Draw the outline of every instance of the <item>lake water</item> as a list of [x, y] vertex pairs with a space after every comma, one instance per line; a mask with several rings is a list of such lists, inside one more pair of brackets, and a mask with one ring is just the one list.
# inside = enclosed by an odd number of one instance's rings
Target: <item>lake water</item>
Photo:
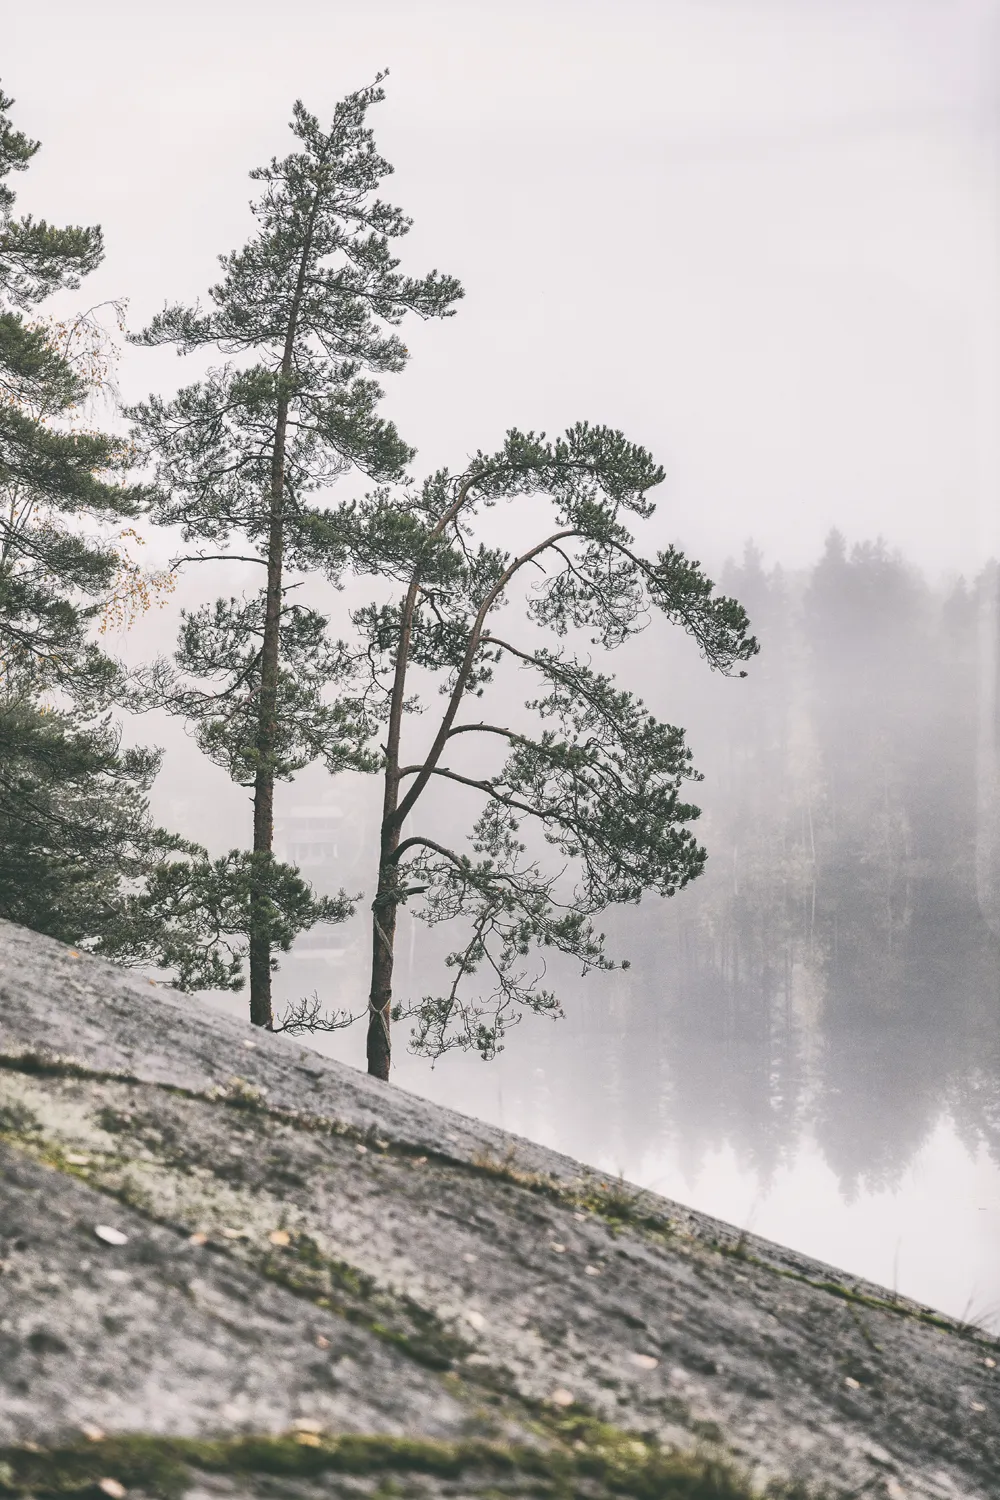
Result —
[[[908, 981], [905, 969], [893, 1005], [875, 976], [848, 1004], [828, 975], [802, 964], [773, 964], [774, 984], [753, 971], [737, 986], [725, 981], [673, 933], [658, 931], [654, 963], [649, 938], [654, 909], [636, 914], [630, 950], [639, 955], [634, 972], [563, 981], [567, 1017], [557, 1022], [530, 1017], [508, 1034], [505, 1050], [488, 1064], [475, 1055], [452, 1053], [434, 1064], [406, 1054], [404, 1028], [397, 1028], [393, 1079], [399, 1086], [568, 1154], [588, 1164], [940, 1309], [1000, 1332], [1000, 1024], [993, 939], [982, 929], [935, 965], [920, 951], [920, 976]], [[280, 977], [286, 993], [316, 991], [331, 1004], [360, 1002], [364, 955], [360, 931], [337, 962], [325, 966], [292, 957]], [[421, 992], [432, 967], [429, 954], [407, 939], [405, 915], [397, 967], [398, 993]], [[309, 1039], [318, 1050], [364, 1067], [364, 1032], [359, 1028]], [[929, 975], [952, 972], [950, 991], [933, 980], [934, 1006], [924, 1004]], [[245, 1001], [230, 996], [226, 1009], [242, 1009]]]
[[[432, 1071], [414, 1059], [399, 1062], [397, 1080], [413, 1091], [580, 1158], [605, 1173], [622, 1175], [629, 1181], [962, 1318], [974, 1319], [1000, 1333], [1000, 1168], [982, 1142], [964, 1141], [950, 1112], [935, 1118], [909, 1161], [891, 1183], [868, 1182], [864, 1174], [846, 1186], [810, 1131], [789, 1144], [782, 1161], [768, 1168], [752, 1164], [747, 1140], [726, 1130], [706, 1146], [700, 1122], [675, 1120], [668, 1136], [645, 1143], [615, 1130], [613, 1118], [621, 1094], [610, 1075], [602, 1092], [591, 1080], [585, 1105], [592, 1122], [585, 1128], [555, 1105], [560, 1089], [550, 1087], [550, 1068], [507, 1054], [488, 1065], [469, 1057], [446, 1059]], [[567, 1043], [561, 1064], [572, 1073], [575, 1049]], [[595, 1140], [604, 1120], [609, 1137], [603, 1150]]]
[[[747, 605], [764, 648], [745, 683], [717, 678], [681, 632], [653, 633], [621, 652], [617, 668], [658, 714], [685, 726], [705, 781], [691, 789], [704, 813], [696, 829], [709, 854], [705, 873], [674, 897], [607, 912], [609, 949], [631, 960], [630, 971], [581, 977], [553, 964], [546, 980], [565, 1003], [565, 1021], [525, 1017], [495, 1061], [449, 1053], [434, 1066], [406, 1054], [406, 1027], [396, 1028], [393, 1077], [399, 1085], [493, 1123], [955, 1315], [1000, 1325], [1000, 575], [993, 564], [970, 583], [924, 580], [880, 543], [851, 548], [832, 535], [816, 568], [800, 574], [766, 568], [751, 547], [722, 583]], [[281, 795], [278, 849], [323, 890], [368, 891], [345, 927], [308, 935], [278, 973], [277, 1002], [317, 995], [323, 1006], [364, 1010], [379, 788], [361, 777], [335, 784], [312, 770]], [[394, 994], [403, 1003], [446, 988], [445, 952], [469, 941], [460, 922], [430, 929], [400, 911]], [[470, 822], [450, 793], [422, 810], [423, 830], [463, 850]], [[365, 1036], [359, 1027], [311, 1043], [363, 1068]]]

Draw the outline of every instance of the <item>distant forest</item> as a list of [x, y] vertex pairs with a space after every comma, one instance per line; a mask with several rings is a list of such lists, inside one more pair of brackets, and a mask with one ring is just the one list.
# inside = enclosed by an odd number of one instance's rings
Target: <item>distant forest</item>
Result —
[[706, 811], [696, 830], [710, 853], [705, 874], [674, 899], [618, 912], [614, 938], [636, 961], [610, 1014], [580, 991], [583, 1030], [601, 1032], [603, 1049], [621, 1050], [622, 1129], [635, 1144], [670, 1132], [679, 1120], [693, 1151], [728, 1138], [766, 1172], [809, 1124], [844, 1183], [891, 1181], [904, 1168], [945, 1107], [970, 1143], [982, 1139], [1000, 1161], [1000, 975], [994, 901], [992, 809], [982, 790], [995, 782], [994, 693], [997, 569], [992, 563], [977, 577], [935, 586], [882, 541], [850, 544], [833, 531], [816, 566], [797, 572], [767, 566], [753, 546], [721, 575], [722, 588], [743, 600], [762, 648], [744, 683], [708, 693], [693, 658], [669, 638], [663, 642], [656, 687], [684, 725], [705, 781], [692, 794]]
[[724, 586], [743, 597], [763, 647], [742, 690], [711, 698], [713, 723], [690, 727], [710, 788], [712, 827], [703, 829], [713, 851], [713, 873], [696, 894], [699, 929], [714, 936], [715, 963], [733, 981], [766, 971], [776, 950], [822, 961], [843, 1007], [891, 1013], [913, 986], [909, 966], [917, 934], [979, 927], [976, 866], [981, 685], [980, 633], [995, 587], [995, 569], [937, 590], [881, 541], [848, 546], [834, 531], [817, 566], [802, 575], [764, 569], [760, 555], [749, 547], [741, 565], [727, 567]]

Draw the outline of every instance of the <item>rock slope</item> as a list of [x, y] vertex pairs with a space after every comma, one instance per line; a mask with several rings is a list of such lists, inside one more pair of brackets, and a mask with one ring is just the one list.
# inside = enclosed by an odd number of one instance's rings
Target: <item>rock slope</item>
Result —
[[0, 1495], [318, 1496], [631, 1495], [737, 1500], [755, 1496], [1000, 1497], [1000, 1349], [986, 1335], [756, 1237], [591, 1172], [571, 1160], [428, 1103], [59, 944], [0, 922]]

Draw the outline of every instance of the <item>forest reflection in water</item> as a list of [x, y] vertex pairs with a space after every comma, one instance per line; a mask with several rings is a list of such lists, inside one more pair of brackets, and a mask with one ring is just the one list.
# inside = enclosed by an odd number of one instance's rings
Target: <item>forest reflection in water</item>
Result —
[[[909, 1014], [866, 1015], [863, 1004], [824, 1008], [823, 975], [799, 963], [777, 964], [772, 987], [745, 978], [738, 986], [692, 957], [690, 941], [662, 947], [657, 975], [639, 961], [646, 983], [617, 981], [613, 995], [581, 985], [565, 1021], [529, 1024], [512, 1034], [506, 1051], [490, 1065], [468, 1056], [449, 1058], [435, 1068], [401, 1055], [396, 1076], [401, 1085], [577, 1157], [585, 1162], [959, 1316], [974, 1317], [1000, 1330], [1000, 1030], [996, 1016], [996, 958], [993, 937], [984, 928], [956, 949], [939, 930], [940, 951], [913, 953]], [[951, 990], [935, 988], [942, 968], [951, 976]]]
[[[752, 546], [721, 580], [747, 606], [763, 649], [744, 684], [714, 680], [677, 631], [629, 664], [653, 710], [685, 726], [705, 783], [692, 789], [705, 811], [698, 831], [710, 854], [705, 874], [673, 899], [617, 910], [608, 923], [609, 946], [633, 961], [627, 973], [555, 978], [568, 1015], [554, 1024], [528, 1016], [494, 1062], [449, 1055], [432, 1070], [396, 1045], [393, 1076], [399, 1084], [557, 1148], [959, 1315], [1000, 1321], [1000, 722], [997, 569], [933, 586], [880, 541], [850, 547], [834, 532], [814, 568], [795, 574], [767, 568]], [[420, 995], [439, 982], [443, 938], [405, 915], [396, 993]], [[358, 1061], [347, 1038], [328, 1038], [322, 1049]]]

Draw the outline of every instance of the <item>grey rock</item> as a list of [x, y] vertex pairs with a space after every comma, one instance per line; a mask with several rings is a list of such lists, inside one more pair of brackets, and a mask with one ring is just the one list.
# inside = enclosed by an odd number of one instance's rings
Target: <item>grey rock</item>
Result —
[[[830, 1493], [986, 1499], [1000, 1495], [999, 1351], [983, 1333], [683, 1207], [596, 1176], [570, 1159], [418, 1099], [145, 980], [0, 922], [0, 1439], [0, 1493], [30, 1493], [32, 1469], [54, 1445], [86, 1446], [84, 1432], [186, 1440], [186, 1494], [374, 1495], [389, 1472], [414, 1494], [667, 1493], [670, 1485], [650, 1478], [661, 1455], [695, 1453], [736, 1465], [758, 1485], [796, 1480]], [[210, 1465], [196, 1441], [297, 1433], [259, 1464]], [[639, 1468], [610, 1480], [595, 1455], [616, 1442]], [[128, 1492], [157, 1484], [137, 1468]], [[300, 1467], [277, 1476], [274, 1468], [299, 1453]], [[344, 1434], [363, 1434], [362, 1452], [345, 1446]], [[98, 1237], [98, 1226], [119, 1231], [120, 1245]], [[704, 1487], [690, 1496], [740, 1493]], [[427, 1440], [420, 1454], [400, 1442]]]

